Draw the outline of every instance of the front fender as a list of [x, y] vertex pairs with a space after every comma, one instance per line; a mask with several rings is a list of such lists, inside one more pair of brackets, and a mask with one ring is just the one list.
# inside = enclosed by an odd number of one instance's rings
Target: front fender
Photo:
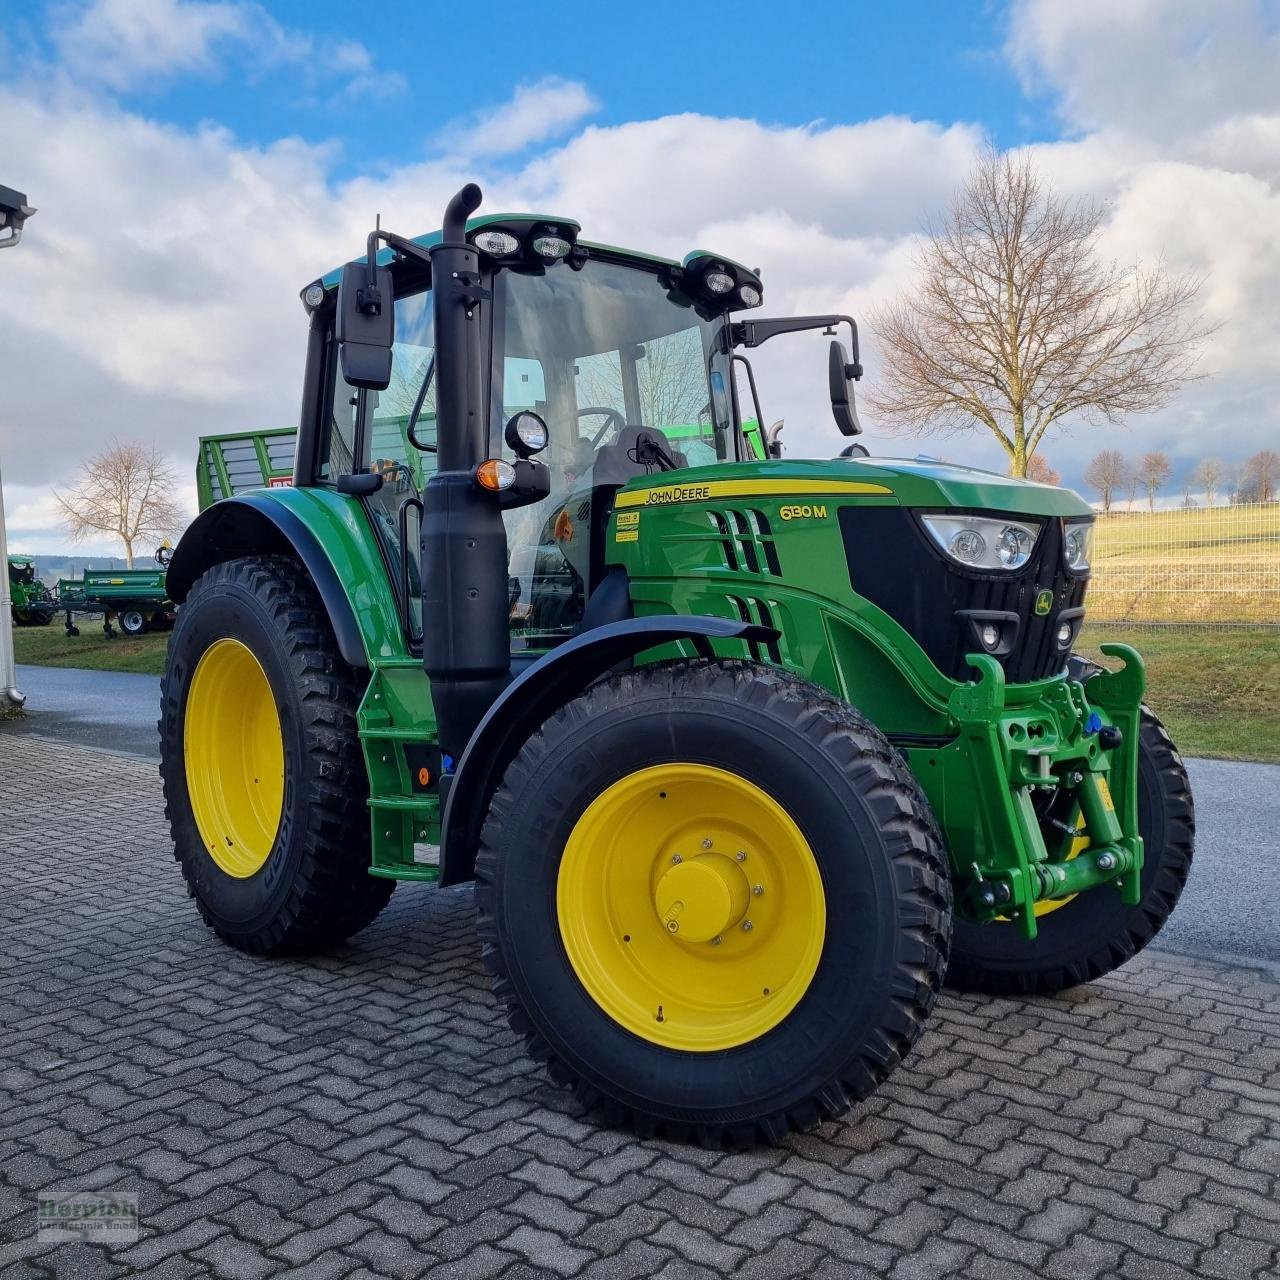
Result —
[[344, 660], [355, 668], [369, 668], [370, 662], [404, 656], [407, 652], [396, 598], [375, 534], [357, 498], [312, 488], [280, 488], [249, 492], [217, 502], [201, 513], [181, 538], [167, 569], [168, 597], [181, 605], [197, 577], [215, 563], [250, 555], [271, 554], [295, 555], [306, 569], [324, 605]]
[[725, 639], [764, 643], [776, 641], [779, 632], [771, 628], [708, 616], [669, 615], [628, 619], [588, 630], [550, 651], [512, 682], [485, 714], [457, 764], [448, 791], [441, 824], [441, 883], [447, 885], [472, 879], [481, 826], [493, 794], [507, 768], [529, 736], [559, 708], [603, 674], [647, 649], [689, 639], [703, 658], [713, 657], [711, 639]]

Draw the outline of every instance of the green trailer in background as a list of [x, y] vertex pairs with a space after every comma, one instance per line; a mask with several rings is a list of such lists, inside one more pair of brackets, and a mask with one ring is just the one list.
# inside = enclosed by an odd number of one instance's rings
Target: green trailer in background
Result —
[[34, 562], [26, 558], [9, 556], [7, 562], [13, 623], [18, 626], [45, 626], [51, 621], [58, 608], [57, 599], [38, 575]]
[[201, 512], [216, 501], [254, 488], [292, 485], [296, 432], [295, 428], [277, 428], [204, 437], [200, 441], [197, 474], [198, 505]]
[[114, 636], [113, 620], [126, 635], [137, 636], [149, 630], [163, 630], [173, 626], [175, 605], [168, 598], [165, 579], [168, 549], [163, 547], [156, 555], [157, 567], [142, 569], [86, 569], [82, 578], [59, 580], [57, 607], [64, 611], [66, 631], [69, 636], [79, 635], [79, 628], [73, 623], [73, 614], [102, 614], [104, 634]]

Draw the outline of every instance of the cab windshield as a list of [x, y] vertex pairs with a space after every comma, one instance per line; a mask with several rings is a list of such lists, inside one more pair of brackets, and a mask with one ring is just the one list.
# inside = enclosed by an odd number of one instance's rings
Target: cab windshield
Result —
[[581, 617], [587, 595], [603, 571], [603, 521], [616, 488], [637, 477], [743, 457], [733, 421], [723, 315], [705, 312], [664, 286], [656, 272], [590, 258], [578, 271], [563, 263], [546, 270], [504, 269], [496, 278], [490, 453], [512, 456], [503, 439], [504, 424], [521, 409], [537, 412], [549, 426], [549, 445], [539, 456], [551, 472], [551, 494], [540, 503], [507, 513], [512, 633], [516, 647], [541, 647], [571, 633]]

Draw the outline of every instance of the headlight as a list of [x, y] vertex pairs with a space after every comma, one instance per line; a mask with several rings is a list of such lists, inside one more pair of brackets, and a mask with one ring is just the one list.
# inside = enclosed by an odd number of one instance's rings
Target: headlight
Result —
[[734, 279], [728, 272], [711, 270], [703, 278], [703, 284], [712, 294], [721, 295], [730, 292], [734, 286]]
[[1033, 550], [1041, 528], [1040, 524], [999, 518], [929, 514], [921, 516], [925, 527], [939, 547], [952, 559], [965, 567], [989, 571], [1014, 571], [1026, 564]]
[[1065, 532], [1064, 553], [1067, 565], [1072, 571], [1081, 572], [1089, 569], [1090, 565], [1091, 545], [1094, 526], [1090, 523], [1068, 524]]

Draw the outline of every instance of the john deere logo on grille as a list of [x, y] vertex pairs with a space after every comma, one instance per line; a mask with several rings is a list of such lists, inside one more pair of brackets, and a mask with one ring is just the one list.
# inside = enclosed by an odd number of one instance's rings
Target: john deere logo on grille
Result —
[[1054, 597], [1052, 591], [1048, 589], [1040, 589], [1037, 594], [1035, 604], [1035, 613], [1040, 616], [1048, 615], [1052, 607]]

